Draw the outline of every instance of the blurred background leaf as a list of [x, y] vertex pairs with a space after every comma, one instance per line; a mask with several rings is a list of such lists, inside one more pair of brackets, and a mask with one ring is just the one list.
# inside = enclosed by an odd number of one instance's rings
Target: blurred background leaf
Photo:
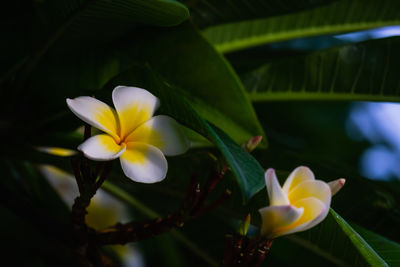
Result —
[[241, 76], [251, 99], [255, 101], [298, 100], [356, 100], [379, 101], [399, 101], [400, 87], [400, 79], [396, 71], [400, 67], [398, 58], [400, 54], [396, 48], [400, 42], [400, 38], [395, 37], [384, 39], [367, 41], [363, 43], [347, 45], [295, 57], [273, 61]]
[[281, 16], [218, 25], [205, 29], [204, 33], [211, 43], [213, 43], [219, 51], [225, 53], [264, 44], [303, 37], [353, 31], [358, 31], [366, 29], [399, 24], [400, 17], [397, 11], [400, 7], [399, 2], [394, 0], [385, 0], [381, 1], [367, 0], [357, 0], [353, 1], [339, 0], [323, 6]]
[[309, 9], [318, 6], [327, 4], [335, 0], [302, 0], [298, 1], [290, 0], [285, 0], [281, 1], [277, 0], [253, 1], [225, 0], [207, 1], [179, 0], [183, 3], [190, 9], [192, 20], [201, 28], [224, 23], [258, 18], [262, 18], [296, 12], [305, 9]]

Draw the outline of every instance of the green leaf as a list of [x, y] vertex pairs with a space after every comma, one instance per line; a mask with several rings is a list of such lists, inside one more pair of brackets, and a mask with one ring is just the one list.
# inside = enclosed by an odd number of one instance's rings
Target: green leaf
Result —
[[101, 23], [108, 20], [114, 23], [129, 23], [136, 22], [158, 26], [171, 26], [179, 24], [189, 16], [188, 10], [185, 6], [174, 0], [127, 0], [123, 1], [119, 0], [110, 1], [104, 0], [92, 0], [90, 1], [80, 0], [72, 2], [67, 0], [60, 0], [58, 1], [35, 1], [36, 15], [41, 17], [41, 23], [48, 28], [56, 28], [67, 22], [71, 25], [79, 22], [92, 23]]
[[260, 165], [249, 153], [245, 151], [239, 146], [222, 131], [218, 128], [211, 125], [206, 125], [209, 132], [209, 137], [216, 145], [224, 156], [230, 166], [232, 170], [235, 175], [239, 185], [247, 200], [260, 190], [265, 187], [264, 174], [264, 170]]
[[386, 261], [389, 266], [396, 266], [400, 264], [400, 244], [392, 241], [380, 235], [366, 229], [358, 225], [352, 224], [352, 226], [381, 257]]
[[354, 246], [356, 247], [359, 252], [370, 265], [375, 266], [388, 266], [387, 264], [372, 248], [350, 225], [341, 217], [333, 210], [331, 210], [330, 213], [336, 221], [342, 230], [347, 236], [351, 241]]
[[250, 98], [254, 101], [299, 100], [356, 100], [379, 101], [400, 101], [400, 78], [397, 71], [400, 67], [400, 52], [397, 48], [400, 44], [400, 37], [394, 37], [385, 39], [368, 41], [363, 43], [348, 45], [296, 57], [270, 62], [251, 72], [242, 75], [242, 79], [248, 91]]
[[400, 13], [396, 11], [400, 10], [400, 2], [395, 0], [384, 0], [379, 2], [372, 0], [340, 0], [327, 5], [304, 11], [297, 13], [263, 19], [253, 20], [235, 23], [219, 25], [207, 29], [203, 32], [213, 45], [214, 44], [218, 51], [225, 53], [263, 44], [303, 37], [344, 32], [356, 31], [390, 25], [395, 25], [400, 23]]
[[40, 258], [40, 262], [51, 262], [58, 265], [63, 264], [70, 264], [73, 252], [71, 235], [70, 214], [68, 210], [53, 190], [45, 181], [41, 181], [42, 177], [37, 177], [35, 173], [30, 176], [27, 172], [30, 167], [29, 164], [21, 168], [10, 161], [2, 159], [0, 162], [0, 168], [2, 171], [2, 178], [0, 182], [0, 209], [3, 217], [0, 223], [0, 227], [7, 230], [1, 232], [1, 238], [7, 245], [2, 247], [2, 252], [4, 256], [1, 261], [3, 264], [10, 265], [21, 263], [23, 265], [32, 264]]
[[222, 129], [236, 141], [242, 143], [256, 135], [264, 135], [253, 108], [246, 94], [242, 83], [229, 64], [201, 35], [191, 24], [184, 24], [177, 27], [150, 32], [141, 37], [142, 42], [137, 42], [137, 46], [132, 49], [133, 54], [129, 58], [141, 58], [170, 82], [178, 86], [200, 116], [205, 118]]
[[[143, 25], [166, 26], [178, 25], [189, 17], [189, 10], [182, 4], [172, 0], [87, 0], [69, 1], [64, 0], [60, 1], [34, 1], [33, 6], [15, 5], [8, 12], [17, 13], [23, 8], [31, 11], [25, 16], [31, 19], [26, 22], [25, 26], [32, 30], [16, 36], [12, 31], [8, 34], [13, 37], [15, 42], [25, 42], [32, 43], [34, 47], [27, 47], [33, 51], [15, 79], [17, 89], [22, 89], [24, 83], [36, 66], [48, 52], [55, 48], [58, 52], [74, 48], [79, 52], [84, 47], [90, 47], [104, 45], [127, 33], [132, 31]], [[10, 17], [8, 23], [15, 24], [15, 17]], [[22, 60], [25, 55], [21, 54], [20, 58], [14, 60]], [[11, 45], [6, 51], [15, 49]]]
[[26, 162], [21, 163], [23, 164], [15, 164], [15, 172], [23, 184], [29, 195], [30, 201], [41, 208], [49, 212], [50, 215], [62, 222], [69, 222], [71, 215], [70, 211], [65, 203], [60, 196], [49, 183], [39, 170], [32, 165], [33, 164]]
[[308, 0], [265, 0], [251, 1], [229, 0], [203, 1], [179, 0], [183, 3], [190, 9], [192, 19], [196, 25], [201, 28], [222, 23], [245, 20], [259, 18], [263, 18], [293, 12], [326, 4], [332, 2], [332, 0], [316, 0], [312, 1]]
[[323, 257], [327, 260], [339, 266], [389, 266], [357, 232], [341, 217], [333, 210], [331, 209], [327, 217], [322, 223], [308, 231], [287, 237], [291, 241]]

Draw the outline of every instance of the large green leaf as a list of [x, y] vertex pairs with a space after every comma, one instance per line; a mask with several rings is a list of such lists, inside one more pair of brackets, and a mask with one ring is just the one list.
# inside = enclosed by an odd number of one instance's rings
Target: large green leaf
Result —
[[275, 17], [214, 26], [207, 29], [204, 32], [206, 36], [216, 47], [220, 51], [224, 53], [259, 45], [296, 38], [310, 36], [343, 32], [356, 31], [390, 25], [395, 25], [400, 23], [400, 13], [396, 11], [400, 10], [400, 2], [395, 0], [384, 0], [379, 2], [372, 0], [340, 0], [325, 6], [319, 7], [293, 14], [289, 14]]
[[134, 48], [131, 58], [141, 58], [170, 81], [180, 87], [188, 100], [199, 114], [223, 130], [236, 141], [241, 143], [256, 135], [264, 135], [253, 108], [246, 94], [242, 83], [229, 64], [201, 35], [193, 26], [188, 23], [177, 27], [150, 32], [144, 35]]
[[[81, 52], [82, 47], [92, 47], [107, 43], [145, 24], [159, 26], [171, 26], [176, 25], [187, 19], [189, 15], [188, 9], [182, 4], [173, 0], [118, 0], [114, 1], [102, 0], [63, 1], [34, 1], [30, 3], [19, 2], [8, 6], [8, 13], [13, 14], [24, 13], [20, 21], [13, 16], [6, 17], [5, 38], [11, 39], [2, 51], [6, 51], [2, 57], [9, 58], [15, 62], [9, 62], [8, 68], [15, 66], [16, 71], [20, 65], [20, 60], [24, 63], [16, 79], [16, 87], [20, 88], [35, 67], [52, 48], [62, 50], [74, 48]], [[26, 43], [24, 50], [15, 48], [14, 43]], [[8, 72], [1, 80], [12, 77], [13, 72]], [[16, 52], [11, 58], [8, 53], [14, 54]], [[15, 34], [16, 29], [20, 32]], [[27, 54], [27, 50], [32, 52]]]
[[323, 257], [327, 260], [339, 266], [389, 266], [359, 234], [341, 217], [337, 213], [331, 209], [331, 210], [326, 219], [318, 226], [308, 231], [287, 237], [287, 239]]
[[191, 17], [195, 24], [201, 28], [209, 26], [228, 22], [245, 20], [257, 18], [263, 18], [297, 11], [325, 4], [333, 1], [331, 0], [316, 0], [312, 1], [308, 0], [255, 0], [251, 1], [229, 0], [199, 1], [185, 0], [179, 0], [183, 3], [191, 10]]
[[[137, 22], [145, 24], [160, 26], [171, 26], [179, 24], [188, 17], [189, 13], [185, 6], [174, 0], [127, 0], [123, 1], [117, 0], [112, 1], [102, 0], [78, 0], [73, 2], [66, 0], [61, 0], [57, 1], [34, 1], [36, 14], [41, 17], [41, 21], [47, 28], [56, 28], [67, 22], [74, 24], [86, 18], [86, 22], [90, 22], [103, 23], [103, 20], [108, 20], [120, 23], [124, 22], [128, 23]], [[69, 22], [72, 19], [76, 21]]]
[[397, 71], [400, 67], [400, 52], [397, 48], [400, 44], [400, 38], [394, 37], [385, 39], [368, 41], [363, 43], [343, 46], [305, 55], [276, 61], [266, 64], [255, 70], [243, 75], [242, 79], [248, 91], [250, 98], [254, 101], [295, 100], [358, 100], [381, 101], [400, 101], [400, 78]]

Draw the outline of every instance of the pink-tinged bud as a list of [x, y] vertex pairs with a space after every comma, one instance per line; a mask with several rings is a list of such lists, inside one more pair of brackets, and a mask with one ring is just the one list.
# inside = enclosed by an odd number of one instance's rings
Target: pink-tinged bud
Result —
[[248, 229], [250, 225], [251, 220], [251, 216], [249, 213], [247, 216], [242, 222], [239, 228], [239, 234], [243, 236], [245, 236], [247, 233]]
[[328, 183], [329, 186], [331, 190], [332, 196], [336, 194], [344, 185], [346, 180], [344, 178], [340, 178], [340, 179], [335, 180]]
[[262, 136], [256, 136], [254, 137], [253, 137], [246, 142], [244, 143], [242, 147], [248, 152], [250, 153], [251, 152], [259, 145], [262, 139]]

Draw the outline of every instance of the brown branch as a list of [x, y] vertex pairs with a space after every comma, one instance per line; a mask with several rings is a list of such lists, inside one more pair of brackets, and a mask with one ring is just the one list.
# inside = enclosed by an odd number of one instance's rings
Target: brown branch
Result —
[[250, 238], [245, 236], [239, 235], [234, 236], [228, 235], [225, 239], [224, 255], [221, 262], [221, 267], [228, 266], [234, 266], [238, 267], [242, 266], [257, 267], [264, 261], [265, 257], [268, 253], [273, 241], [274, 240], [268, 240], [264, 238]]
[[224, 165], [220, 172], [218, 172], [214, 171], [207, 180], [203, 193], [199, 196], [199, 192], [195, 191], [197, 192], [198, 201], [195, 202], [193, 206], [192, 215], [196, 215], [200, 213], [205, 213], [200, 210], [203, 208], [205, 201], [209, 196], [210, 194], [214, 189], [217, 184], [221, 181], [229, 167], [228, 165]]
[[191, 207], [189, 207], [189, 206], [193, 200], [195, 191], [196, 181], [196, 177], [193, 175], [192, 175], [190, 183], [184, 201], [183, 209], [186, 210]]
[[231, 235], [226, 235], [225, 238], [224, 247], [224, 251], [223, 258], [220, 265], [223, 267], [228, 266], [229, 262], [230, 262], [232, 249], [233, 245], [233, 236]]
[[155, 236], [168, 231], [174, 228], [181, 228], [186, 222], [214, 209], [220, 205], [230, 197], [231, 193], [228, 189], [210, 204], [208, 205], [204, 205], [207, 198], [216, 185], [222, 178], [228, 168], [224, 168], [221, 172], [209, 178], [205, 188], [206, 191], [202, 193], [200, 189], [200, 184], [196, 183], [194, 176], [189, 184], [187, 193], [184, 201], [182, 210], [165, 218], [158, 218], [153, 220], [142, 222], [133, 222], [125, 224], [117, 224], [113, 226], [97, 232], [91, 238], [95, 240], [96, 243], [101, 245], [124, 244], [131, 242], [135, 242]]
[[195, 210], [197, 211], [193, 213], [194, 218], [195, 217], [200, 216], [214, 209], [219, 206], [228, 199], [231, 195], [232, 194], [230, 190], [226, 189], [226, 191], [222, 194], [215, 200], [211, 203], [203, 208], [199, 210]]
[[170, 215], [163, 219], [159, 218], [150, 221], [130, 223], [126, 224], [118, 224], [112, 227], [99, 231], [95, 234], [94, 238], [97, 244], [101, 245], [118, 244], [125, 244], [131, 242], [135, 242], [155, 236], [169, 231], [174, 228], [182, 228], [185, 222], [185, 217], [183, 213], [178, 213]]
[[[101, 173], [99, 178], [95, 183], [93, 186], [93, 189], [94, 193], [101, 187], [103, 183], [110, 173], [112, 169], [112, 166], [113, 162], [111, 161], [106, 161], [108, 162], [104, 162], [102, 168], [103, 166], [103, 170]], [[100, 172], [101, 171], [97, 172], [95, 177], [97, 178], [97, 177]]]
[[82, 194], [84, 190], [84, 181], [82, 177], [80, 169], [78, 160], [75, 158], [74, 157], [71, 161], [71, 163], [75, 178], [76, 178], [77, 183], [80, 194]]
[[256, 253], [254, 263], [250, 266], [256, 267], [260, 266], [263, 261], [264, 261], [265, 257], [269, 251], [272, 244], [273, 240], [264, 240], [260, 242], [260, 245]]
[[240, 265], [238, 266], [247, 266], [251, 263], [250, 262], [254, 256], [258, 245], [257, 241], [259, 241], [256, 239], [249, 239], [244, 249], [242, 260]]
[[[94, 230], [90, 228], [86, 225], [85, 219], [87, 212], [87, 208], [89, 205], [91, 200], [103, 183], [111, 170], [112, 162], [105, 162], [98, 165], [94, 171], [91, 170], [91, 165], [89, 160], [81, 155], [79, 160], [76, 158], [72, 160], [72, 166], [79, 190], [80, 195], [76, 198], [72, 207], [72, 222], [73, 234], [76, 244], [76, 248], [75, 250], [77, 266], [92, 266], [93, 263], [96, 266], [106, 266], [101, 262], [105, 259], [99, 250], [97, 244], [91, 242], [89, 236], [93, 235]], [[87, 140], [91, 134], [91, 126], [85, 124], [84, 140]], [[95, 180], [100, 173], [100, 175], [97, 181]]]

